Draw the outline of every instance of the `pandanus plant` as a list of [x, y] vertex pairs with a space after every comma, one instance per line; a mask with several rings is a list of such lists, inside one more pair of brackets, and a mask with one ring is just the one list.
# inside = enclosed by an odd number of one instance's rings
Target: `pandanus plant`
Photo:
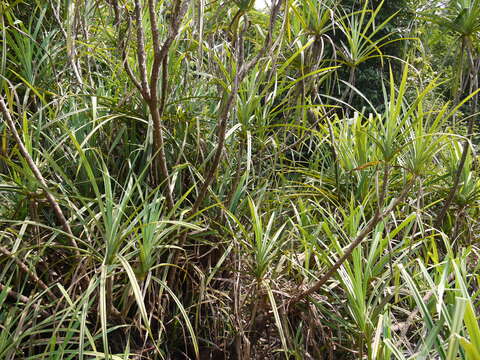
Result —
[[[445, 9], [442, 9], [441, 15], [433, 14], [422, 14], [424, 18], [443, 27], [457, 35], [461, 46], [457, 58], [458, 60], [452, 86], [452, 91], [455, 107], [459, 102], [460, 97], [467, 85], [467, 79], [470, 79], [469, 84], [469, 93], [476, 92], [472, 99], [472, 113], [476, 115], [478, 104], [478, 98], [476, 94], [478, 89], [478, 72], [475, 59], [476, 48], [475, 47], [475, 42], [478, 38], [480, 30], [480, 0], [452, 0]], [[450, 205], [453, 201], [461, 180], [462, 170], [465, 164], [469, 150], [470, 142], [473, 132], [475, 116], [468, 117], [467, 132], [467, 136], [463, 144], [462, 154], [455, 172], [454, 181], [443, 207], [436, 220], [436, 225], [441, 225]], [[463, 73], [466, 68], [466, 74]]]
[[382, 48], [392, 43], [404, 40], [404, 38], [393, 38], [394, 33], [390, 32], [382, 36], [381, 33], [398, 13], [394, 13], [380, 24], [375, 24], [384, 2], [380, 2], [377, 8], [373, 10], [368, 9], [368, 1], [365, 1], [364, 7], [361, 11], [355, 12], [339, 17], [336, 21], [338, 27], [343, 34], [344, 38], [337, 46], [338, 54], [341, 58], [340, 62], [348, 67], [350, 72], [348, 81], [349, 91], [345, 93], [344, 99], [348, 93], [347, 103], [351, 104], [354, 92], [356, 73], [359, 65], [370, 59], [378, 57], [383, 58]]

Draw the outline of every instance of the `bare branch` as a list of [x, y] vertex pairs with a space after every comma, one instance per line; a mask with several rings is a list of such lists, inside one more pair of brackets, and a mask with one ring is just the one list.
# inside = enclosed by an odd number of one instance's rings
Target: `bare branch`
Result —
[[276, 18], [283, 4], [284, 0], [279, 0], [272, 5], [270, 16], [269, 29], [265, 40], [264, 45], [255, 58], [250, 61], [244, 65], [240, 71], [240, 76], [239, 74], [240, 82], [244, 78], [249, 71], [255, 66], [262, 57], [264, 57], [267, 51], [272, 51], [275, 46], [272, 47], [272, 42], [275, 23]]
[[169, 84], [168, 79], [168, 57], [165, 57], [162, 62], [162, 87], [160, 100], [159, 105], [159, 110], [160, 116], [163, 116], [165, 107]]
[[161, 63], [160, 54], [160, 47], [159, 32], [156, 12], [155, 6], [156, 0], [148, 0], [151, 30], [153, 43], [154, 61], [152, 67], [151, 75], [150, 80], [150, 86], [152, 94], [152, 98], [157, 96], [157, 85], [160, 68]]
[[157, 16], [155, 10], [155, 0], [148, 0], [151, 29], [153, 42], [154, 60], [150, 80], [150, 85], [152, 96], [156, 96], [158, 79], [161, 65], [165, 60], [167, 58], [168, 52], [174, 40], [178, 34], [181, 22], [188, 8], [189, 1], [176, 0], [173, 11], [170, 29], [166, 40], [163, 45], [160, 45]]
[[272, 7], [270, 15], [270, 21], [269, 30], [264, 45], [256, 57], [246, 64], [243, 64], [244, 53], [243, 52], [243, 40], [240, 35], [234, 42], [238, 44], [237, 59], [237, 70], [234, 79], [232, 89], [220, 114], [217, 134], [218, 138], [218, 142], [213, 160], [200, 190], [197, 198], [192, 207], [190, 214], [195, 214], [200, 207], [207, 193], [209, 187], [213, 181], [221, 159], [225, 140], [228, 117], [235, 102], [237, 95], [240, 83], [248, 73], [266, 53], [271, 46], [275, 20], [284, 1], [285, 0], [278, 0]]
[[143, 96], [143, 90], [142, 86], [135, 76], [130, 66], [127, 58], [128, 56], [126, 50], [122, 50], [125, 51], [122, 53], [123, 59], [123, 65], [126, 72], [130, 79], [134, 85], [140, 92]]
[[143, 89], [141, 84], [134, 74], [129, 64], [128, 59], [128, 55], [127, 48], [130, 37], [131, 21], [130, 17], [128, 17], [128, 28], [127, 35], [124, 40], [120, 40], [120, 44], [122, 55], [123, 61], [123, 65], [126, 72], [132, 82], [135, 86], [140, 92], [143, 96]]
[[[240, 80], [240, 72], [237, 70], [234, 79], [233, 86], [220, 115], [217, 133], [218, 141], [214, 157], [212, 161], [212, 165], [210, 167], [194, 204], [190, 212], [192, 215], [196, 213], [200, 207], [214, 178], [220, 162], [223, 150], [225, 140], [228, 116], [237, 96]], [[243, 46], [239, 44], [239, 48], [237, 54], [237, 69], [240, 69], [243, 58]], [[243, 39], [240, 35], [239, 38], [236, 40], [237, 44], [243, 43]]]
[[10, 129], [23, 157], [24, 157], [28, 165], [36, 178], [44, 188], [45, 195], [51, 206], [65, 233], [67, 233], [69, 237], [71, 245], [74, 247], [76, 255], [80, 258], [80, 253], [73, 234], [69, 225], [58, 203], [53, 194], [49, 191], [48, 186], [40, 171], [27, 150], [16, 129], [15, 125], [6, 105], [2, 96], [0, 94], [0, 109], [5, 119], [7, 124]]
[[30, 300], [29, 298], [12, 290], [4, 285], [0, 283], [0, 291], [4, 291], [6, 289], [8, 297], [9, 296], [17, 300], [17, 301], [25, 303], [25, 304], [29, 302]]
[[9, 250], [2, 246], [0, 246], [0, 252], [2, 253], [8, 257], [14, 260], [22, 271], [26, 273], [34, 283], [38, 284], [43, 290], [45, 290], [49, 297], [53, 300], [57, 300], [57, 298], [44, 282], [24, 264], [21, 260], [12, 253]]
[[135, 0], [135, 16], [137, 35], [137, 55], [139, 64], [140, 80], [141, 85], [142, 89], [142, 94], [146, 101], [151, 99], [151, 95], [147, 80], [146, 56], [145, 45], [145, 37], [143, 28], [142, 23], [142, 8], [139, 0]]
[[[391, 213], [405, 198], [407, 196], [415, 181], [414, 177], [405, 187], [398, 197], [394, 200], [388, 208], [382, 212], [377, 208], [374, 215], [364, 228], [351, 244], [347, 248], [344, 253], [329, 269], [317, 282], [308, 289], [302, 292], [290, 300], [287, 308], [290, 308], [295, 304], [321, 289], [321, 288], [333, 275], [340, 267], [351, 255], [355, 248], [363, 241], [379, 222]], [[386, 194], [381, 194], [380, 199], [384, 198]], [[387, 188], [385, 183], [383, 189]], [[379, 203], [379, 208], [383, 205]]]
[[177, 36], [180, 28], [180, 25], [184, 17], [189, 5], [190, 0], [184, 1], [178, 0], [175, 5], [172, 18], [171, 26], [169, 34], [162, 47], [159, 54], [160, 62], [167, 56], [169, 50], [172, 43]]
[[[150, 82], [150, 98], [148, 103], [152, 117], [154, 130], [154, 140], [156, 155], [155, 167], [159, 170], [166, 185], [166, 197], [168, 208], [172, 209], [174, 205], [171, 183], [164, 147], [164, 142], [162, 118], [164, 110], [168, 86], [168, 52], [171, 45], [178, 34], [181, 22], [187, 10], [189, 2], [180, 0], [176, 1], [174, 6], [171, 23], [171, 28], [163, 46], [160, 43], [157, 16], [155, 6], [156, 0], [148, 0], [151, 30], [153, 43], [154, 60], [151, 71]], [[162, 68], [162, 92], [159, 105], [158, 101], [158, 81], [161, 66]]]

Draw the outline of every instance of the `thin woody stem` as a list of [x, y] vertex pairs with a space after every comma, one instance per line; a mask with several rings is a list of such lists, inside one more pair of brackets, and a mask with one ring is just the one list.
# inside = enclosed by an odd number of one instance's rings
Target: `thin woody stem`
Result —
[[0, 291], [4, 292], [6, 288], [7, 289], [6, 291], [8, 296], [17, 300], [17, 301], [25, 303], [25, 304], [29, 302], [30, 300], [29, 298], [12, 290], [8, 287], [0, 283]]
[[1, 246], [0, 247], [0, 253], [2, 253], [6, 256], [14, 260], [22, 271], [25, 272], [32, 281], [37, 284], [44, 290], [45, 290], [49, 297], [53, 300], [57, 300], [57, 297], [40, 278], [28, 268], [26, 264], [25, 264], [17, 257], [7, 249], [5, 247]]
[[[128, 44], [130, 39], [131, 29], [131, 16], [127, 16], [127, 20], [128, 22], [125, 36], [119, 36], [118, 45], [122, 55], [123, 66], [128, 76], [132, 82], [142, 95], [143, 97], [143, 90], [142, 85], [136, 77], [133, 72], [130, 66], [128, 59]], [[120, 14], [117, 1], [114, 1], [113, 4], [115, 16], [115, 24], [117, 28], [118, 33], [120, 34]]]
[[[28, 297], [21, 294], [13, 290], [8, 286], [6, 286], [0, 283], [0, 292], [6, 291], [7, 296], [19, 302], [26, 304], [31, 302], [33, 300]], [[39, 313], [46, 317], [50, 316], [49, 312], [46, 311], [42, 309], [38, 311], [40, 312]], [[40, 305], [39, 303], [36, 305]]]
[[237, 71], [234, 78], [232, 89], [219, 116], [218, 128], [217, 133], [218, 141], [213, 160], [198, 194], [197, 198], [192, 207], [190, 214], [192, 215], [197, 212], [206, 196], [209, 187], [213, 181], [217, 170], [219, 166], [223, 150], [225, 140], [228, 117], [235, 103], [239, 86], [242, 81], [248, 73], [266, 53], [272, 47], [272, 36], [276, 17], [284, 0], [278, 0], [272, 7], [270, 15], [270, 21], [269, 30], [264, 45], [255, 58], [243, 65], [243, 44], [239, 44], [242, 40], [241, 35], [234, 41], [238, 44], [237, 59]]
[[[135, 0], [135, 18], [137, 34], [137, 55], [139, 66], [140, 80], [137, 80], [128, 63], [126, 47], [126, 42], [122, 49], [124, 66], [125, 70], [135, 86], [141, 93], [144, 100], [147, 104], [152, 117], [153, 129], [154, 154], [153, 169], [154, 177], [157, 184], [164, 182], [166, 190], [166, 199], [168, 208], [172, 209], [174, 205], [171, 182], [165, 151], [162, 119], [168, 85], [168, 75], [167, 71], [168, 63], [168, 53], [170, 48], [180, 29], [180, 25], [187, 10], [190, 1], [184, 1], [180, 0], [175, 2], [172, 14], [172, 18], [169, 31], [165, 42], [161, 46], [156, 10], [156, 0], [147, 0], [153, 46], [153, 63], [151, 69], [150, 77], [148, 77], [146, 59], [145, 36], [142, 24], [142, 5], [140, 0]], [[158, 83], [161, 68], [163, 68], [162, 75], [162, 95], [159, 103], [158, 92]]]
[[[169, 210], [174, 207], [174, 203], [170, 178], [164, 147], [164, 140], [162, 119], [164, 110], [168, 86], [168, 52], [179, 31], [181, 22], [188, 8], [189, 1], [177, 1], [174, 6], [172, 18], [168, 35], [163, 45], [160, 44], [157, 16], [155, 6], [155, 0], [148, 0], [151, 29], [153, 44], [154, 59], [151, 72], [150, 81], [150, 90], [151, 96], [149, 105], [152, 116], [154, 128], [154, 139], [156, 146], [156, 165], [166, 186], [166, 199]], [[160, 69], [162, 67], [162, 91], [160, 101], [158, 99], [158, 85]]]
[[[391, 213], [405, 198], [414, 184], [415, 178], [413, 178], [405, 187], [402, 192], [386, 210], [382, 211], [378, 210], [382, 205], [380, 202], [374, 215], [365, 227], [355, 239], [347, 248], [344, 253], [329, 269], [316, 283], [290, 300], [288, 308], [291, 308], [295, 304], [301, 301], [321, 289], [321, 288], [334, 274], [351, 255], [355, 248], [363, 241], [379, 222]], [[385, 194], [384, 193], [380, 195], [380, 199], [384, 198]]]
[[135, 15], [137, 35], [137, 54], [139, 65], [140, 78], [140, 82], [142, 90], [142, 94], [144, 98], [149, 100], [151, 97], [150, 89], [148, 85], [147, 78], [146, 56], [145, 45], [145, 37], [143, 28], [142, 23], [142, 8], [139, 0], [135, 0]]
[[45, 195], [62, 227], [64, 231], [68, 236], [71, 244], [74, 249], [76, 255], [80, 258], [80, 253], [73, 234], [66, 218], [53, 194], [49, 191], [48, 186], [38, 167], [37, 166], [26, 148], [16, 129], [14, 122], [6, 105], [2, 96], [0, 94], [0, 109], [13, 136], [20, 150], [20, 152], [25, 159], [28, 165], [35, 177], [40, 183], [45, 191]]

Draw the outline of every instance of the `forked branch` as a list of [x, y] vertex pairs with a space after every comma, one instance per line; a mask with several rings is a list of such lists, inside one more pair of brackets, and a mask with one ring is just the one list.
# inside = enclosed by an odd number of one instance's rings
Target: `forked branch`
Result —
[[[168, 208], [172, 209], [174, 205], [174, 197], [172, 192], [171, 181], [166, 156], [162, 120], [168, 86], [168, 53], [173, 42], [178, 35], [182, 20], [188, 8], [190, 0], [178, 0], [174, 2], [168, 34], [163, 44], [161, 44], [159, 32], [156, 4], [156, 0], [147, 0], [148, 11], [150, 20], [150, 28], [152, 36], [153, 50], [153, 63], [150, 70], [150, 76], [148, 75], [146, 50], [142, 16], [143, 12], [142, 0], [134, 0], [135, 8], [133, 17], [135, 22], [136, 32], [136, 53], [138, 64], [139, 80], [135, 75], [128, 62], [128, 35], [125, 40], [120, 41], [124, 67], [127, 74], [135, 86], [140, 92], [149, 109], [153, 124], [154, 151], [153, 172], [156, 184], [164, 182], [166, 190], [165, 194]], [[161, 68], [162, 70], [162, 82], [161, 97], [159, 101], [158, 83]], [[119, 12], [118, 3], [114, 0], [113, 5], [116, 19]], [[131, 19], [128, 15], [128, 31], [131, 26]], [[118, 30], [120, 27], [120, 21], [116, 20]]]

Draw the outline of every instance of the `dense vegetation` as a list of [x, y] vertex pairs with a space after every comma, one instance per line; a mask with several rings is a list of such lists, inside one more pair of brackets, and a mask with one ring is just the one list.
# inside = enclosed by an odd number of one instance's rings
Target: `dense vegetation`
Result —
[[0, 0], [0, 309], [0, 359], [405, 359], [480, 360], [479, 285], [479, 227], [480, 181], [478, 177], [477, 136], [480, 0], [424, 1], [274, 0], [265, 7], [255, 0]]

